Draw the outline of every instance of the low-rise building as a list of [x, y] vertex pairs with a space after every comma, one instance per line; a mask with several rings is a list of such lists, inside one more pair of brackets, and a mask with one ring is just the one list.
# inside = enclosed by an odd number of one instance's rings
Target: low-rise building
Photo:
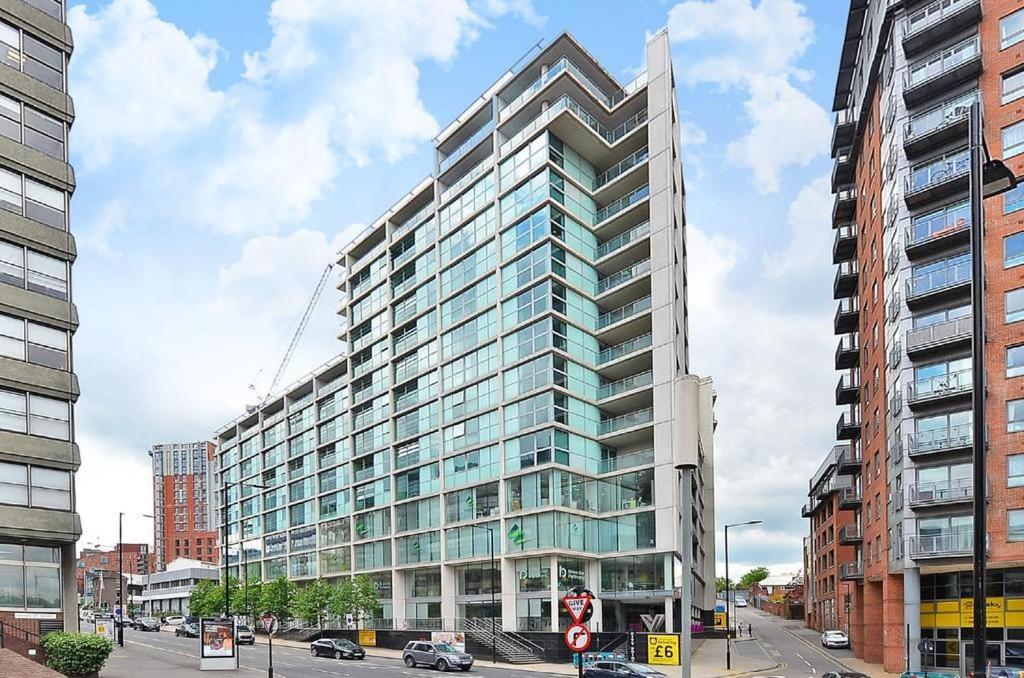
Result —
[[142, 613], [158, 617], [177, 614], [188, 615], [191, 593], [202, 580], [219, 580], [219, 572], [217, 564], [183, 558], [179, 558], [168, 563], [165, 570], [142, 577], [142, 592], [134, 598], [141, 608]]

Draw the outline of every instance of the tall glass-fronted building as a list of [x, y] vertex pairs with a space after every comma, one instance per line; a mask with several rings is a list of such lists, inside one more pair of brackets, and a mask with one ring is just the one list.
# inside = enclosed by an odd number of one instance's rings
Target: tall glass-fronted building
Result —
[[[367, 572], [377, 583], [382, 603], [378, 623], [397, 628], [467, 628], [473, 619], [499, 617], [504, 630], [552, 631], [568, 623], [557, 599], [572, 585], [584, 584], [599, 596], [593, 624], [601, 630], [623, 630], [664, 614], [663, 628], [679, 630], [686, 615], [702, 619], [714, 604], [713, 401], [711, 382], [688, 374], [686, 247], [678, 115], [666, 32], [647, 42], [647, 71], [623, 87], [569, 35], [562, 35], [527, 63], [502, 77], [437, 138], [434, 171], [339, 254], [343, 355], [218, 432], [218, 481], [227, 487], [229, 566], [234, 573], [244, 558], [248, 576], [332, 579]], [[694, 609], [680, 610], [683, 491], [693, 497]], [[684, 489], [677, 464], [695, 464], [694, 482]], [[497, 571], [490, 568], [492, 536]]]

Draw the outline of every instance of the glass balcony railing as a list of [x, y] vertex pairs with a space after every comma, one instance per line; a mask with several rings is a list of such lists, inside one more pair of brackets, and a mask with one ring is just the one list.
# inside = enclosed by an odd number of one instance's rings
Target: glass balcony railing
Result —
[[911, 504], [927, 504], [963, 501], [973, 498], [973, 480], [969, 477], [949, 480], [914, 484], [909, 487], [909, 500]]
[[908, 298], [928, 294], [968, 282], [972, 279], [971, 262], [969, 258], [934, 271], [912, 277], [907, 282]]
[[906, 124], [904, 130], [904, 141], [912, 141], [943, 128], [964, 120], [968, 117], [971, 103], [978, 98], [977, 92], [972, 92], [965, 96], [960, 96], [954, 99], [913, 117]]
[[630, 169], [646, 161], [650, 155], [647, 146], [637, 151], [596, 177], [594, 184], [595, 189], [600, 187], [621, 175]]
[[910, 36], [938, 23], [951, 15], [956, 13], [969, 6], [977, 5], [980, 0], [937, 0], [914, 12], [910, 13], [904, 21], [904, 36]]
[[939, 557], [966, 553], [970, 553], [973, 549], [973, 532], [972, 528], [954, 530], [915, 535], [910, 538], [910, 557]]
[[641, 336], [604, 349], [599, 352], [597, 361], [598, 365], [615, 360], [643, 349], [652, 347], [652, 334], [649, 333]]
[[912, 351], [920, 347], [962, 339], [971, 336], [973, 332], [973, 321], [972, 316], [955, 318], [928, 326], [907, 331], [907, 349]]
[[651, 260], [648, 258], [598, 281], [598, 294], [602, 294], [618, 286], [643, 275], [651, 270]]
[[646, 236], [650, 233], [650, 226], [649, 221], [645, 221], [639, 225], [598, 246], [596, 253], [598, 259], [602, 258], [634, 241]]
[[973, 385], [973, 369], [966, 369], [939, 375], [918, 379], [908, 384], [908, 400], [912, 402], [972, 391]]
[[625, 209], [649, 196], [649, 185], [645, 184], [632, 192], [598, 211], [595, 216], [595, 224], [598, 224]]
[[576, 64], [566, 57], [563, 57], [553, 64], [518, 96], [501, 109], [498, 117], [503, 120], [517, 111], [548, 83], [555, 79], [563, 72], [567, 72], [573, 75], [587, 91], [606, 106], [610, 108], [614, 105], [613, 97], [608, 95], [586, 75], [582, 71]]
[[486, 123], [458, 146], [458, 147], [444, 157], [439, 163], [438, 173], [443, 173], [457, 162], [480, 143], [485, 138], [493, 132], [495, 126], [493, 120]]
[[970, 446], [973, 441], [973, 423], [966, 423], [947, 427], [916, 432], [908, 435], [908, 446], [910, 454], [923, 454]]
[[450, 198], [458, 194], [474, 182], [478, 178], [487, 172], [494, 166], [495, 160], [493, 153], [471, 169], [455, 183], [440, 193], [439, 203], [443, 204]]
[[653, 422], [653, 408], [648, 408], [628, 413], [601, 421], [599, 427], [599, 434], [603, 435], [623, 429], [646, 424]]
[[970, 164], [970, 156], [968, 148], [948, 155], [926, 165], [912, 169], [905, 182], [905, 192], [910, 194], [919, 192], [954, 178], [968, 174]]
[[641, 466], [653, 464], [655, 459], [655, 454], [653, 449], [647, 449], [600, 460], [599, 473], [604, 474]]
[[942, 51], [928, 56], [910, 65], [906, 74], [905, 89], [913, 88], [935, 79], [966, 62], [980, 55], [980, 42], [978, 36], [974, 36], [964, 41]]
[[851, 579], [862, 578], [864, 574], [864, 566], [862, 562], [847, 562], [840, 565], [840, 579]]
[[627, 377], [616, 381], [605, 384], [599, 387], [598, 392], [598, 400], [605, 399], [638, 388], [651, 385], [653, 382], [653, 371], [650, 370], [645, 372]]
[[647, 296], [606, 313], [601, 314], [598, 319], [598, 328], [601, 329], [648, 310], [651, 308], [651, 297]]
[[520, 143], [531, 136], [538, 130], [563, 111], [568, 110], [575, 114], [584, 123], [609, 143], [613, 143], [644, 123], [647, 119], [646, 109], [631, 117], [614, 129], [608, 129], [594, 116], [566, 94], [542, 112], [535, 118], [499, 146], [499, 155], [504, 156]]
[[432, 201], [419, 210], [396, 228], [392, 235], [392, 239], [396, 240], [413, 228], [426, 220], [427, 216], [433, 213], [436, 204]]

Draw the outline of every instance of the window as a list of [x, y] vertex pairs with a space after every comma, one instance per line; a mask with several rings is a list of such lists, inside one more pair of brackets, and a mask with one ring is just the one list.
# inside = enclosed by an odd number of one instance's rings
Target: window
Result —
[[1007, 510], [1007, 541], [1024, 541], [1024, 509]]
[[1006, 376], [1009, 378], [1024, 375], [1024, 344], [1007, 348], [1007, 357]]
[[1008, 487], [1017, 487], [1024, 486], [1024, 454], [1008, 455], [1008, 462], [1007, 481]]
[[66, 440], [70, 440], [70, 404], [65, 401], [29, 394], [29, 402], [28, 433], [35, 435]]
[[29, 35], [6, 23], [0, 22], [0, 43], [4, 43], [8, 48], [0, 62], [60, 90], [64, 90], [63, 75], [63, 55], [57, 50], [45, 45]]
[[1024, 39], [1024, 8], [1006, 16], [1000, 19], [1000, 48], [1004, 49], [1019, 42]]
[[1007, 402], [1007, 432], [1017, 432], [1024, 431], [1024, 398]]
[[61, 608], [60, 563], [59, 553], [56, 548], [0, 544], [0, 606], [18, 608], [57, 609]]
[[1021, 121], [1002, 129], [1003, 158], [1009, 158], [1024, 152], [1024, 121]]
[[1014, 72], [1003, 75], [1001, 79], [1002, 91], [1002, 103], [1005, 104], [1009, 103], [1024, 96], [1024, 68]]
[[1024, 320], [1024, 288], [1007, 291], [1005, 295], [1005, 322], [1010, 323]]

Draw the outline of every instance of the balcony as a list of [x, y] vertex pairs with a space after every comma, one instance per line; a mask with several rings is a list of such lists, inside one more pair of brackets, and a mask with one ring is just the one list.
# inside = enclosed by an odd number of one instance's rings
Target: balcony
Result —
[[975, 92], [966, 97], [960, 96], [953, 100], [942, 104], [928, 111], [914, 116], [904, 126], [904, 150], [908, 156], [915, 156], [944, 146], [955, 140], [960, 140], [966, 142], [968, 133], [968, 117], [971, 103], [978, 97]]
[[857, 330], [859, 323], [859, 299], [856, 295], [840, 300], [834, 319], [835, 334], [845, 334]]
[[628, 429], [649, 424], [653, 422], [653, 408], [647, 408], [602, 420], [599, 425], [599, 436], [605, 436]]
[[631, 376], [601, 385], [598, 390], [598, 400], [604, 400], [640, 388], [650, 386], [653, 382], [653, 371], [650, 370], [645, 372]]
[[602, 365], [650, 348], [652, 345], [652, 334], [649, 333], [626, 341], [621, 343], [601, 350], [598, 354], [597, 364]]
[[914, 535], [909, 538], [909, 554], [911, 558], [918, 559], [958, 557], [971, 555], [973, 551], [973, 529], [964, 529], [925, 535]]
[[598, 318], [598, 330], [600, 331], [630, 318], [650, 310], [651, 306], [651, 297], [647, 296], [605, 313], [600, 314]]
[[494, 121], [490, 120], [478, 129], [453, 150], [445, 155], [439, 162], [437, 172], [439, 176], [444, 173], [469, 154], [473, 150], [492, 135], [495, 127]]
[[836, 473], [840, 475], [855, 475], [861, 472], [861, 458], [859, 441], [855, 441], [850, 445], [842, 447], [836, 461], [837, 466]]
[[851, 440], [859, 438], [860, 434], [860, 414], [859, 409], [853, 408], [843, 411], [838, 419], [837, 424], [837, 439], [844, 440]]
[[912, 169], [905, 179], [904, 199], [908, 207], [915, 208], [932, 201], [966, 191], [968, 187], [968, 177], [970, 166], [969, 150], [963, 149], [946, 155], [938, 159]]
[[903, 98], [908, 107], [912, 107], [939, 96], [950, 89], [981, 74], [982, 66], [979, 37], [974, 36], [958, 44], [912, 63], [904, 76]]
[[839, 532], [839, 541], [840, 545], [856, 545], [862, 543], [863, 539], [863, 532], [861, 526], [858, 524], [849, 524], [842, 527]]
[[599, 296], [628, 282], [643, 276], [649, 273], [651, 268], [651, 259], [647, 258], [628, 267], [610, 275], [598, 281], [597, 291]]
[[973, 426], [970, 422], [934, 430], [922, 431], [908, 435], [907, 440], [908, 455], [912, 458], [916, 458], [932, 454], [970, 450], [973, 444]]
[[903, 42], [904, 51], [908, 56], [919, 53], [930, 45], [939, 44], [943, 40], [961, 32], [966, 28], [975, 24], [981, 19], [982, 13], [980, 0], [937, 0], [911, 13], [904, 19]]
[[833, 157], [837, 154], [841, 148], [848, 147], [852, 142], [854, 137], [856, 125], [856, 117], [853, 109], [849, 108], [836, 113], [834, 122], [834, 126], [831, 147]]
[[973, 320], [971, 316], [952, 319], [917, 329], [908, 330], [906, 341], [908, 355], [913, 359], [917, 359], [935, 351], [970, 344], [973, 332]]
[[863, 562], [847, 562], [840, 564], [839, 572], [839, 579], [846, 581], [855, 581], [863, 580], [864, 574]]
[[859, 364], [860, 356], [859, 333], [853, 332], [841, 336], [835, 354], [835, 366], [837, 370], [849, 369]]
[[835, 393], [836, 405], [846, 405], [859, 401], [860, 389], [860, 372], [859, 368], [853, 368], [840, 376]]
[[851, 185], [840, 189], [835, 192], [835, 200], [833, 210], [833, 225], [849, 223], [855, 215], [857, 198], [857, 191], [855, 187]]
[[594, 184], [594, 190], [596, 191], [631, 169], [647, 161], [649, 157], [648, 147], [645, 146], [614, 165], [610, 168], [596, 177]]
[[803, 505], [801, 511], [801, 516], [805, 518], [809, 518], [813, 516], [814, 508], [813, 504], [809, 503]]
[[834, 299], [839, 299], [850, 296], [856, 292], [859, 275], [859, 266], [857, 260], [852, 260], [840, 263], [837, 267], [837, 269], [834, 279], [833, 289]]
[[596, 252], [596, 259], [600, 260], [614, 252], [616, 252], [630, 244], [637, 242], [649, 235], [650, 231], [650, 225], [648, 220], [617, 236], [598, 246]]
[[834, 191], [839, 187], [853, 182], [854, 176], [855, 165], [853, 161], [852, 148], [847, 147], [838, 150], [835, 157], [831, 180], [832, 191]]
[[654, 464], [655, 458], [655, 454], [653, 449], [646, 449], [638, 451], [621, 454], [615, 453], [616, 456], [605, 458], [601, 460], [598, 473], [603, 474], [612, 473], [641, 466], [648, 466]]
[[837, 264], [851, 259], [855, 256], [858, 234], [856, 226], [851, 224], [846, 224], [835, 229], [835, 234], [833, 248], [833, 263]]
[[962, 478], [948, 481], [921, 483], [908, 486], [909, 505], [913, 508], [963, 503], [973, 501], [973, 480], [969, 478]]
[[839, 509], [843, 510], [856, 509], [860, 507], [862, 503], [862, 493], [859, 487], [844, 487], [839, 491], [838, 501]]
[[617, 200], [598, 211], [595, 216], [595, 226], [608, 220], [617, 214], [630, 207], [649, 197], [649, 185], [645, 184], [627, 195]]
[[907, 291], [907, 306], [913, 309], [924, 304], [930, 304], [966, 295], [970, 289], [972, 276], [970, 256], [965, 259], [933, 271], [912, 277], [906, 281]]
[[915, 380], [907, 385], [908, 403], [912, 410], [926, 405], [963, 400], [970, 400], [973, 389], [973, 369], [966, 369], [959, 371]]
[[905, 247], [908, 257], [913, 258], [957, 247], [969, 242], [970, 234], [969, 215], [962, 215], [960, 209], [936, 214], [934, 218], [923, 218], [908, 226], [905, 233]]

